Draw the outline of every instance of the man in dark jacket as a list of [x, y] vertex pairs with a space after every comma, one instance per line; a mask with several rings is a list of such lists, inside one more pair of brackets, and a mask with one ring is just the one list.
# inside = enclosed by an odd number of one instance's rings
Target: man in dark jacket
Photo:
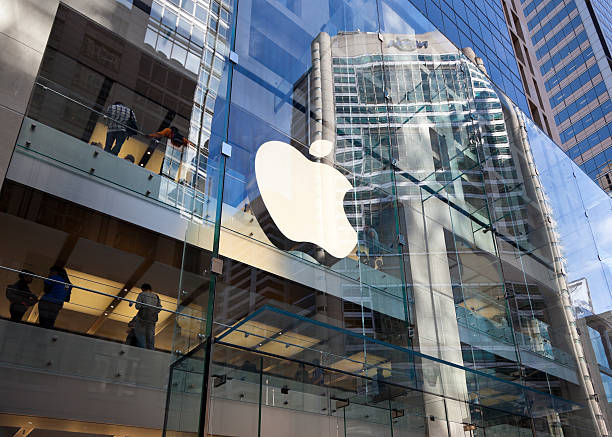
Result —
[[72, 287], [69, 279], [67, 273], [63, 267], [55, 266], [50, 269], [49, 277], [44, 282], [44, 294], [40, 299], [38, 304], [39, 314], [39, 320], [40, 326], [47, 328], [53, 328], [58, 315], [64, 303], [69, 301]]
[[141, 286], [142, 292], [138, 295], [135, 306], [138, 311], [136, 315], [130, 323], [133, 327], [133, 334], [136, 346], [154, 350], [155, 330], [155, 326], [158, 320], [158, 314], [161, 310], [161, 302], [157, 294], [154, 293], [150, 284], [144, 282]]
[[14, 284], [7, 286], [6, 295], [10, 302], [10, 306], [9, 310], [11, 315], [11, 321], [21, 321], [28, 308], [36, 303], [38, 299], [35, 294], [32, 293], [29, 286], [33, 279], [31, 271], [24, 270], [18, 274], [18, 281]]

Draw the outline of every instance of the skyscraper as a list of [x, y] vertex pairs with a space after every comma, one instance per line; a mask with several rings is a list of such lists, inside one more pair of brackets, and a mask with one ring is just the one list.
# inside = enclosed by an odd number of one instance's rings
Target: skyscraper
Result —
[[612, 133], [610, 125], [612, 118], [612, 76], [610, 60], [611, 22], [609, 8], [603, 2], [573, 1], [535, 1], [523, 1], [520, 7], [525, 18], [526, 28], [533, 50], [528, 51], [529, 61], [538, 69], [543, 81], [540, 91], [550, 106], [549, 117], [561, 146], [582, 169], [605, 190], [610, 191], [612, 184], [609, 162], [612, 158], [608, 149], [612, 143]]

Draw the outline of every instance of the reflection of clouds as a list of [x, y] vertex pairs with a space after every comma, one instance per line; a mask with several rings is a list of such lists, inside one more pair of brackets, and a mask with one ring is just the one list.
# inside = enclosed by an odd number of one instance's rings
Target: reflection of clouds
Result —
[[[567, 265], [568, 281], [574, 281], [582, 278], [586, 278], [588, 283], [595, 313], [600, 313], [612, 309], [612, 292], [604, 271], [604, 265], [598, 258], [597, 253], [597, 249], [592, 239], [593, 235], [584, 235], [586, 232], [575, 232], [573, 228], [569, 227], [560, 227], [560, 231], [563, 243], [563, 251], [567, 261]], [[577, 248], [587, 245], [581, 250], [577, 250]], [[611, 239], [610, 235], [605, 238]]]
[[414, 28], [407, 23], [405, 19], [398, 15], [396, 11], [392, 9], [389, 5], [383, 3], [382, 10], [384, 29], [385, 33], [400, 34], [404, 34], [407, 36], [416, 34]]
[[[347, 19], [346, 6], [340, 6], [332, 9], [333, 13], [333, 17], [327, 25], [323, 27], [319, 30], [328, 32], [331, 36], [335, 35], [340, 31], [355, 31], [358, 29], [363, 32], [370, 31], [375, 31], [378, 27], [378, 20], [377, 3], [369, 0], [361, 0], [357, 1], [351, 1], [350, 9], [354, 15]], [[354, 27], [352, 28], [348, 27], [349, 23]]]
[[[562, 253], [566, 260], [566, 266], [569, 282], [586, 277], [588, 283], [594, 312], [599, 313], [612, 310], [612, 217], [609, 197], [555, 144], [527, 118], [523, 118], [526, 125], [529, 143], [531, 147], [533, 156], [547, 200], [555, 218], [556, 229], [559, 233]], [[586, 214], [585, 206], [590, 213]]]
[[592, 228], [596, 238], [596, 244], [600, 249], [600, 253], [610, 255], [612, 252], [612, 214], [609, 214], [591, 223]]
[[[568, 280], [572, 282], [582, 277], [586, 277], [590, 285], [591, 283], [590, 276], [589, 274], [600, 270], [602, 265], [597, 261], [584, 262], [580, 257], [576, 257], [572, 259], [574, 257], [567, 257], [568, 263]], [[572, 269], [572, 266], [576, 266], [579, 265], [580, 269]]]

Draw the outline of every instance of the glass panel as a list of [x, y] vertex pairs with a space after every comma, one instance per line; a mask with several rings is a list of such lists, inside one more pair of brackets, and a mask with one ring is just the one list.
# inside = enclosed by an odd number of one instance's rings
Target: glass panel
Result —
[[244, 437], [259, 437], [260, 406], [262, 391], [262, 358], [247, 351], [214, 345], [213, 350], [213, 359], [211, 371], [211, 391], [207, 432], [211, 435], [232, 435]]
[[164, 428], [165, 435], [169, 437], [190, 436], [198, 436], [201, 417], [202, 403], [203, 368], [205, 356], [205, 349], [200, 347], [181, 357], [170, 365], [170, 382], [168, 388]]
[[[53, 37], [45, 51], [16, 147], [17, 157], [15, 165], [25, 166], [18, 181], [37, 187], [32, 178], [43, 173], [42, 168], [58, 165], [78, 178], [87, 174], [152, 200], [172, 206], [182, 212], [202, 214], [205, 201], [205, 194], [186, 181], [200, 180], [203, 166], [197, 166], [200, 148], [184, 137], [190, 130], [191, 109], [197, 79], [190, 70], [175, 68], [176, 62], [185, 63], [187, 46], [172, 43], [173, 38], [160, 37], [157, 44], [164, 40], [166, 56], [173, 58], [172, 65], [147, 51], [114, 36], [108, 31], [69, 9], [61, 6], [54, 24]], [[88, 35], [83, 35], [84, 45], [81, 51], [72, 44], [73, 39], [89, 27], [96, 28], [100, 35], [106, 35], [104, 41], [113, 41], [110, 46]], [[152, 24], [147, 30], [147, 41], [153, 45], [159, 29]], [[57, 184], [49, 182], [44, 189], [56, 195], [69, 196], [74, 193], [60, 193]], [[122, 57], [131, 57], [134, 68], [121, 68]], [[169, 128], [178, 129], [175, 139], [168, 139]], [[105, 64], [96, 60], [101, 51], [107, 54]], [[55, 173], [45, 176], [51, 179]]]
[[610, 255], [612, 251], [607, 230], [607, 218], [612, 207], [610, 197], [605, 193], [586, 175], [549, 139], [542, 134], [530, 120], [526, 119], [526, 126], [535, 161], [549, 205], [553, 213], [562, 245], [569, 280], [574, 283], [572, 290], [574, 304], [579, 308], [580, 314], [598, 314], [609, 310], [612, 306], [612, 277], [610, 273]]
[[[253, 435], [309, 433], [319, 435], [591, 435], [601, 407], [590, 389], [609, 391], [610, 381], [601, 365], [610, 346], [585, 325], [612, 307], [609, 235], [610, 200], [491, 82], [503, 80], [489, 49], [480, 63], [470, 47], [457, 48], [438, 29], [464, 40], [437, 5], [391, 0], [242, 0], [231, 5], [226, 1], [159, 0], [143, 15], [143, 2], [134, 3], [129, 15], [142, 17], [135, 29], [128, 19], [120, 36], [62, 4], [58, 9], [0, 197], [0, 274], [8, 285], [0, 325], [8, 333], [0, 358], [9, 369], [97, 380], [102, 396], [112, 396], [112, 383], [133, 387], [120, 392], [126, 404], [144, 392], [142, 411], [160, 411], [169, 365], [171, 377], [165, 428], [170, 434]], [[584, 354], [579, 341], [589, 334], [596, 342]], [[467, 9], [464, 14], [476, 23], [487, 15]], [[102, 413], [106, 424], [117, 414], [117, 404]], [[496, 23], [505, 21], [500, 8], [489, 8]], [[82, 360], [67, 359], [69, 350], [84, 351]], [[477, 50], [489, 43], [472, 34]], [[499, 53], [510, 53], [494, 36]]]

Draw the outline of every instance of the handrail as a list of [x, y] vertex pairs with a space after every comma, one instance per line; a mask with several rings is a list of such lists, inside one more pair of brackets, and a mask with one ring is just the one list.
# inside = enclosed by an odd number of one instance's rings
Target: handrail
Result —
[[22, 274], [45, 281], [53, 282], [56, 283], [100, 295], [128, 302], [132, 304], [136, 304], [156, 309], [173, 314], [201, 321], [205, 321], [205, 319], [189, 314], [182, 313], [178, 311], [164, 308], [160, 306], [152, 305], [142, 302], [138, 302], [135, 300], [92, 289], [53, 279], [33, 273], [0, 265], [0, 269], [10, 271], [18, 274]]
[[[45, 90], [52, 92], [60, 96], [65, 99], [70, 101], [88, 110], [97, 114], [105, 119], [109, 119], [122, 126], [126, 128], [134, 131], [141, 135], [145, 137], [149, 135], [141, 131], [128, 126], [123, 123], [119, 121], [109, 117], [104, 113], [91, 107], [86, 104], [79, 101], [62, 93], [61, 92], [36, 80], [35, 85], [39, 86]], [[151, 139], [158, 143], [160, 142], [156, 139]], [[38, 76], [40, 77], [45, 78], [42, 76]], [[53, 83], [55, 82], [49, 81]]]
[[[463, 399], [446, 394], [438, 393], [422, 388], [411, 387], [402, 385], [396, 382], [385, 380], [380, 381], [375, 377], [361, 375], [323, 365], [316, 366], [311, 363], [304, 361], [280, 356], [273, 353], [255, 350], [250, 349], [246, 347], [220, 341], [215, 341], [216, 344], [226, 347], [237, 349], [255, 354], [306, 365], [312, 367], [318, 367], [330, 372], [341, 374], [356, 378], [373, 382], [378, 382], [401, 389], [415, 391], [430, 395], [442, 397], [469, 404], [479, 405], [472, 398]], [[524, 386], [499, 379], [498, 381], [514, 385], [521, 389], [517, 394], [524, 395], [526, 391], [542, 396], [553, 401], [558, 400], [573, 407], [583, 407], [583, 405], [578, 403], [561, 398], [555, 395], [543, 392], [532, 388], [528, 386]], [[487, 378], [495, 380], [496, 378], [490, 375], [482, 374]], [[171, 369], [178, 361], [178, 360], [171, 364]], [[492, 409], [497, 410], [493, 407], [485, 407]]]

